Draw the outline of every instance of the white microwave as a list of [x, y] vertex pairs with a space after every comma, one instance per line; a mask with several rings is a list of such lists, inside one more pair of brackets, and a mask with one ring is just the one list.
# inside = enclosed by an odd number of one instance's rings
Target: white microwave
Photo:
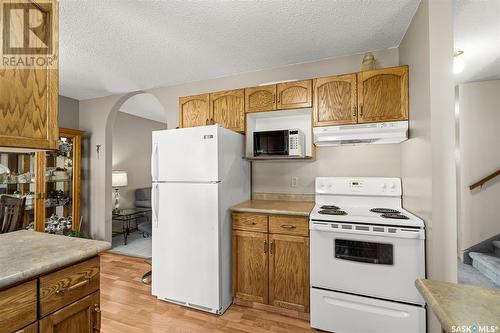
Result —
[[254, 137], [254, 157], [263, 156], [289, 156], [302, 157], [304, 156], [305, 138], [304, 134], [298, 129], [289, 129], [285, 130], [259, 131], [254, 132], [253, 139]]

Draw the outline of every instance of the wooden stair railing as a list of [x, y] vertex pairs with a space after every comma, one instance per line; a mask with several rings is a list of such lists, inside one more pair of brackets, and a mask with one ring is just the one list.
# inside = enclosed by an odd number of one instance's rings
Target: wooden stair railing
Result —
[[476, 187], [480, 187], [484, 185], [487, 182], [496, 177], [500, 175], [500, 169], [499, 169], [494, 172], [478, 181], [469, 186], [469, 189], [472, 190], [476, 188]]

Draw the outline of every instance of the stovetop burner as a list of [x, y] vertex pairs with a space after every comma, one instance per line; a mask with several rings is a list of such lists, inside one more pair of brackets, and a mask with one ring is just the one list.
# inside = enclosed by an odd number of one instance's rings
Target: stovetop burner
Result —
[[346, 215], [348, 214], [344, 211], [336, 209], [323, 209], [318, 212], [319, 214], [332, 215]]
[[410, 218], [406, 216], [398, 213], [385, 213], [380, 216], [384, 218], [397, 219], [402, 219], [407, 220]]
[[394, 209], [384, 208], [372, 208], [374, 209], [370, 209], [370, 211], [375, 213], [390, 214], [400, 214], [400, 211]]
[[319, 208], [325, 210], [338, 210], [341, 209], [337, 206], [333, 205], [323, 205]]

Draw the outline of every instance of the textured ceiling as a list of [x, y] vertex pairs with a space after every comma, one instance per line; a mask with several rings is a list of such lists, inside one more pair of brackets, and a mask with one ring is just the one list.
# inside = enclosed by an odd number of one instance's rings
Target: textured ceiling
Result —
[[274, 0], [225, 1], [207, 0], [202, 1], [76, 0], [60, 0], [60, 66], [61, 94], [80, 100], [162, 86], [166, 86], [226, 76], [246, 72], [329, 58], [398, 46], [419, 4], [419, 0]]
[[126, 100], [124, 104], [120, 107], [119, 111], [140, 117], [160, 122], [165, 123], [167, 122], [166, 113], [163, 107], [159, 101], [154, 95], [148, 93], [144, 93], [135, 95]]
[[455, 50], [463, 50], [464, 54], [460, 56], [464, 60], [465, 66], [464, 71], [460, 74], [456, 76], [457, 83], [494, 79], [500, 79], [500, 0], [455, 0], [454, 5], [454, 46]]

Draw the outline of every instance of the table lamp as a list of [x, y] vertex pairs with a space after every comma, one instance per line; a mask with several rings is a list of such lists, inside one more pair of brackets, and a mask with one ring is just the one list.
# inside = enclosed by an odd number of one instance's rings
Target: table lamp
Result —
[[119, 200], [120, 196], [119, 192], [119, 188], [128, 186], [128, 181], [127, 172], [125, 171], [113, 171], [112, 174], [112, 186], [114, 189], [113, 197], [114, 199], [114, 210], [112, 211], [116, 212], [119, 211]]

